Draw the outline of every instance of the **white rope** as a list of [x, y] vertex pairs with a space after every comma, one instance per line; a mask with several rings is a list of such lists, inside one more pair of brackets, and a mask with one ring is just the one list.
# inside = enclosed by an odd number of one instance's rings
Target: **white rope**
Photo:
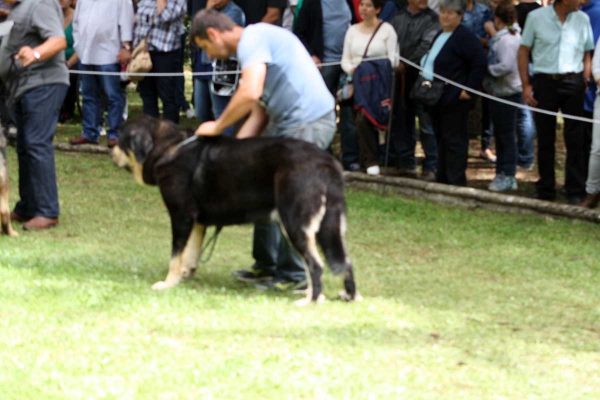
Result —
[[[421, 71], [427, 72], [438, 79], [468, 92], [488, 99], [515, 107], [527, 110], [556, 117], [560, 116], [564, 119], [569, 119], [584, 122], [600, 124], [600, 120], [596, 120], [588, 118], [555, 112], [533, 107], [523, 104], [509, 101], [468, 87], [441, 76], [431, 71], [426, 70], [419, 65], [397, 54], [397, 59]], [[188, 72], [190, 71], [167, 73], [136, 73], [91, 71], [69, 70], [69, 73], [84, 75], [113, 76], [119, 76], [123, 75], [130, 76], [155, 77], [169, 77], [192, 76], [194, 77], [203, 76], [242, 74], [240, 70], [229, 71]], [[341, 64], [341, 62], [329, 62], [317, 64], [318, 67], [336, 66]], [[365, 61], [388, 59], [385, 55], [377, 57], [370, 57], [362, 60]]]

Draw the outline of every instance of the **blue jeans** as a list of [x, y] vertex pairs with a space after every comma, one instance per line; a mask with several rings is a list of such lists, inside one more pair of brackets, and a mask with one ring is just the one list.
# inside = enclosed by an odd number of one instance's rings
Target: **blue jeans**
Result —
[[[207, 121], [218, 119], [229, 102], [232, 97], [226, 96], [220, 96], [211, 92], [210, 87], [211, 80], [198, 79], [194, 78], [194, 100], [196, 117], [201, 123]], [[222, 134], [228, 136], [234, 136], [234, 128], [231, 126], [223, 130]]]
[[19, 188], [20, 198], [15, 207], [15, 212], [21, 216], [27, 218], [38, 216], [49, 218], [57, 218], [60, 214], [54, 157], [53, 139], [61, 107], [68, 89], [66, 85], [53, 84], [36, 87], [28, 91], [20, 97], [16, 103], [15, 110], [18, 131], [17, 140], [17, 148], [19, 167]]
[[[104, 92], [108, 101], [108, 122], [109, 128], [107, 132], [108, 139], [118, 139], [119, 131], [121, 125], [123, 121], [123, 114], [124, 102], [120, 82], [120, 78], [118, 75], [110, 76], [100, 76], [83, 74], [81, 77], [82, 91], [82, 118], [83, 132], [82, 136], [88, 140], [98, 143], [100, 134], [99, 127], [103, 110], [101, 102], [101, 93]], [[121, 68], [119, 64], [102, 65], [91, 65], [81, 64], [80, 69], [84, 71], [113, 72], [120, 72]]]
[[[506, 104], [494, 101], [489, 101], [491, 119], [494, 127], [494, 132], [496, 143], [496, 153], [497, 157], [496, 166], [496, 175], [503, 173], [507, 176], [514, 177], [516, 173], [517, 157], [516, 130], [517, 108]], [[514, 95], [500, 98], [508, 101], [517, 102], [522, 98], [522, 94], [520, 93]]]
[[[253, 244], [253, 256], [256, 261], [253, 268], [271, 272], [275, 276], [290, 281], [299, 282], [306, 279], [304, 262], [291, 245], [284, 237], [278, 224], [273, 222], [255, 224]], [[336, 130], [335, 115], [333, 111], [324, 117], [300, 127], [280, 128], [273, 126], [269, 127], [268, 136], [279, 136], [302, 140], [313, 143], [324, 150], [330, 145]]]
[[[415, 149], [417, 137], [415, 117], [418, 117], [419, 121], [420, 133], [419, 138], [425, 154], [425, 158], [423, 162], [423, 172], [428, 171], [435, 172], [437, 168], [437, 144], [430, 115], [423, 105], [407, 99], [405, 112], [406, 118], [406, 122], [405, 129], [398, 132], [394, 132], [398, 153], [398, 160], [400, 168], [413, 170], [417, 168], [417, 161], [415, 155]], [[399, 107], [400, 101], [397, 101]]]
[[[533, 117], [530, 110], [518, 108], [517, 111], [517, 136], [518, 148], [517, 165], [524, 167], [530, 167], [534, 162], [534, 141], [535, 129]], [[525, 104], [522, 98], [517, 100], [521, 104]]]
[[[359, 156], [358, 135], [353, 116], [352, 105], [340, 105], [339, 126], [339, 131], [341, 136], [342, 164], [347, 169], [351, 164], [359, 162]], [[338, 64], [333, 66], [325, 66], [320, 70], [327, 87], [335, 98], [342, 70]]]

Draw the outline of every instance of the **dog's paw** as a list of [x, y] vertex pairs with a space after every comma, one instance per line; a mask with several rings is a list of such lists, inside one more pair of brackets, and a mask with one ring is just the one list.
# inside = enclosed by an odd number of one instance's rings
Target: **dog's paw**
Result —
[[[312, 298], [308, 296], [295, 301], [295, 305], [301, 307], [307, 306], [313, 303]], [[316, 304], [320, 304], [325, 303], [326, 299], [325, 295], [321, 294], [320, 294], [317, 299], [314, 303]]]
[[356, 301], [357, 302], [363, 301], [363, 298], [357, 291], [353, 299], [345, 290], [341, 290], [339, 294], [340, 297], [343, 301], [350, 302]]
[[167, 289], [173, 286], [164, 281], [161, 281], [157, 282], [152, 285], [152, 289], [158, 291]]

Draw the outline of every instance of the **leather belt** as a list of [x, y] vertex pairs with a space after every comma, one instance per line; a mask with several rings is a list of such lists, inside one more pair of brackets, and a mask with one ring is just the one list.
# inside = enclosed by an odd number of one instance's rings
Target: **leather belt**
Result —
[[539, 77], [537, 76], [552, 80], [562, 80], [582, 75], [582, 73], [573, 73], [557, 74], [553, 74], [537, 73], [533, 76]]

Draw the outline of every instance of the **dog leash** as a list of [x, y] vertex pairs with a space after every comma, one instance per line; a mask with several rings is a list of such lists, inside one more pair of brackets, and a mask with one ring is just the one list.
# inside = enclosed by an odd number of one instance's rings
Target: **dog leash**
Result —
[[[198, 259], [200, 263], [204, 264], [208, 262], [211, 258], [215, 248], [218, 236], [222, 229], [222, 226], [216, 226], [215, 232], [214, 232], [212, 237], [208, 240], [206, 244], [201, 250]], [[202, 259], [202, 256], [208, 248], [210, 245], [211, 247], [210, 251], [208, 255], [205, 259]]]
[[199, 139], [199, 137], [195, 135], [192, 136], [179, 143], [174, 147], [174, 151], [177, 151], [178, 149]]

